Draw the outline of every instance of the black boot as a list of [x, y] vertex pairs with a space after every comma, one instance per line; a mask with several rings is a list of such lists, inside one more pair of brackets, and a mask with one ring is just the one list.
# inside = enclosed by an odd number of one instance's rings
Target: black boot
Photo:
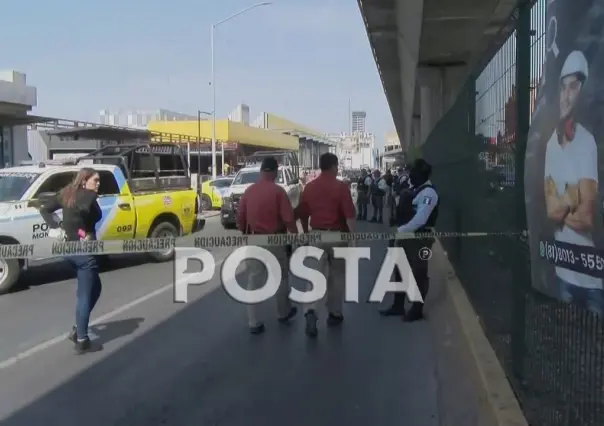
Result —
[[306, 335], [310, 338], [316, 338], [318, 334], [317, 322], [318, 320], [317, 316], [314, 310], [310, 310], [305, 314], [306, 322], [305, 331]]
[[327, 325], [331, 327], [335, 327], [341, 325], [344, 319], [343, 315], [340, 312], [339, 314], [329, 313], [327, 320]]

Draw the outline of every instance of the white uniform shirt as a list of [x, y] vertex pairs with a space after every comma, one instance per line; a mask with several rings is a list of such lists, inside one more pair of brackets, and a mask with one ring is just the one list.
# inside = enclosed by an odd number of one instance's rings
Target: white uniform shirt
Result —
[[[559, 195], [566, 191], [566, 184], [578, 185], [580, 179], [590, 179], [598, 182], [597, 146], [593, 136], [581, 125], [577, 123], [574, 139], [564, 147], [559, 144], [557, 134], [555, 130], [547, 143], [545, 158], [545, 180], [551, 175]], [[602, 289], [602, 283], [601, 279], [556, 266], [556, 275], [561, 279], [571, 284], [590, 289]], [[579, 233], [565, 225], [555, 232], [555, 239], [562, 242], [591, 247], [595, 247], [591, 233]]]
[[[415, 214], [411, 220], [398, 228], [398, 232], [414, 232], [423, 227], [427, 222], [438, 202], [439, 198], [437, 193], [432, 187], [428, 187], [422, 189], [414, 198], [412, 202], [415, 212]], [[431, 181], [427, 181], [424, 185], [431, 185]]]

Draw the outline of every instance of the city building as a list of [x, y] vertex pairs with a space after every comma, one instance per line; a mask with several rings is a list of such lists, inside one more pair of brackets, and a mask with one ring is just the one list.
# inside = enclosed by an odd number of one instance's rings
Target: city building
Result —
[[150, 121], [178, 121], [197, 120], [197, 116], [180, 113], [164, 109], [157, 109], [153, 110], [118, 110], [114, 111], [108, 110], [100, 110], [100, 124], [106, 125], [145, 129], [147, 126]]
[[[321, 154], [328, 151], [333, 143], [317, 132], [296, 123], [269, 113], [263, 113], [250, 125], [230, 120], [216, 120], [216, 133], [218, 164], [223, 163], [222, 154], [224, 150], [224, 162], [237, 167], [245, 164], [245, 158], [256, 151], [281, 150], [290, 150], [298, 152], [300, 166], [304, 168], [318, 168], [318, 159]], [[204, 174], [211, 163], [211, 149], [212, 127], [211, 123], [207, 121], [199, 123], [196, 118], [192, 120], [151, 121], [147, 128], [154, 132], [178, 135], [195, 138], [199, 137], [200, 142], [191, 144], [191, 164], [194, 171], [198, 169]]]
[[403, 148], [396, 130], [391, 131], [385, 134], [383, 153], [382, 151], [381, 156], [382, 160], [380, 165], [385, 168], [392, 168], [394, 165], [394, 163], [401, 159], [402, 153], [406, 148]]
[[338, 157], [342, 168], [349, 169], [372, 168], [378, 167], [379, 153], [375, 146], [375, 138], [373, 134], [369, 133], [341, 133], [337, 134], [331, 134], [327, 135], [328, 139], [335, 141], [335, 152]]
[[239, 104], [228, 116], [228, 120], [230, 121], [242, 123], [246, 125], [250, 125], [250, 107], [245, 104]]
[[385, 133], [384, 152], [386, 152], [396, 150], [401, 148], [401, 145], [398, 134], [394, 129], [393, 131]]
[[299, 138], [299, 161], [302, 168], [319, 169], [319, 157], [324, 153], [333, 151], [335, 147], [335, 142], [331, 140], [323, 134], [307, 127], [270, 113], [262, 113], [257, 118], [252, 121], [251, 126], [264, 129], [295, 136]]
[[44, 120], [43, 118], [29, 115], [28, 114], [37, 104], [37, 91], [35, 87], [27, 85], [26, 74], [10, 70], [8, 71], [0, 71], [0, 168], [10, 167], [30, 158], [28, 150], [27, 135], [27, 125], [31, 123]]
[[367, 115], [365, 111], [352, 111], [351, 116], [351, 129], [350, 129], [353, 134], [355, 133], [366, 134], [366, 119]]

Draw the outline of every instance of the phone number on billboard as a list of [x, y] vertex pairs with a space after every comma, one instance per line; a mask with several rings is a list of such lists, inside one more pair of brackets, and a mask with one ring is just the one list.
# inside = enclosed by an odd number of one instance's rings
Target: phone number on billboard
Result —
[[576, 245], [558, 241], [553, 241], [541, 240], [539, 243], [540, 257], [557, 266], [592, 276], [599, 277], [604, 277], [604, 256], [596, 252], [596, 249], [592, 247]]

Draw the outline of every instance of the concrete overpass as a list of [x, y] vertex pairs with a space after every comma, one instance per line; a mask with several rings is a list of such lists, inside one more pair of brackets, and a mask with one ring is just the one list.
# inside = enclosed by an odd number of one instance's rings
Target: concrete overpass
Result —
[[471, 71], [482, 59], [495, 38], [505, 38], [514, 30], [508, 19], [516, 6], [516, 0], [357, 0], [366, 26], [371, 47], [400, 139], [411, 142], [407, 146], [422, 144], [437, 122], [452, 105]]

